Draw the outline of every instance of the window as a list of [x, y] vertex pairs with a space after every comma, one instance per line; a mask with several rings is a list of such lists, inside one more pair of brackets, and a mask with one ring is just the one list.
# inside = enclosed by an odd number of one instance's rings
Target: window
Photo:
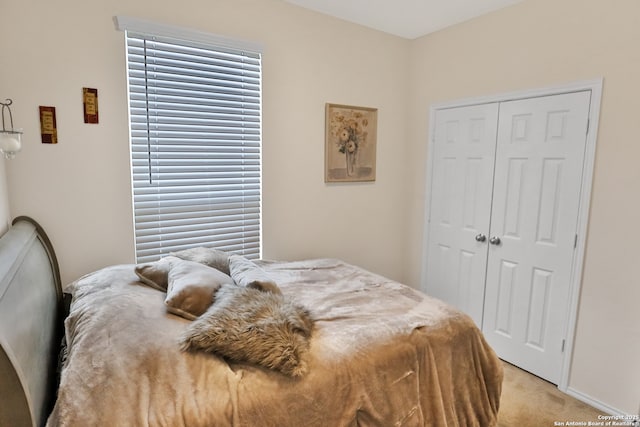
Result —
[[118, 27], [126, 31], [127, 58], [136, 255], [138, 262], [152, 261], [172, 251], [201, 246], [208, 246], [254, 258], [261, 257], [261, 56], [257, 49], [246, 49], [222, 38], [144, 23], [127, 18], [117, 17]]

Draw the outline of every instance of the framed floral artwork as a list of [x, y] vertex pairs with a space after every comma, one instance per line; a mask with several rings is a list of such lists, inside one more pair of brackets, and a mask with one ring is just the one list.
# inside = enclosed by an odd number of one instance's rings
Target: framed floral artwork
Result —
[[376, 174], [377, 114], [378, 109], [327, 103], [325, 107], [325, 182], [339, 182], [374, 181]]

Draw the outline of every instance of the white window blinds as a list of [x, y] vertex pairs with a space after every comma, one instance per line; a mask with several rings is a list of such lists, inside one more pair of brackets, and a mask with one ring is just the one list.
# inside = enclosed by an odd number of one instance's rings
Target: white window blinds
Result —
[[170, 252], [199, 246], [213, 247], [253, 258], [260, 257], [261, 215], [261, 59], [258, 53], [145, 34], [136, 34], [129, 31], [126, 35], [127, 51], [136, 254], [138, 263], [152, 261]]

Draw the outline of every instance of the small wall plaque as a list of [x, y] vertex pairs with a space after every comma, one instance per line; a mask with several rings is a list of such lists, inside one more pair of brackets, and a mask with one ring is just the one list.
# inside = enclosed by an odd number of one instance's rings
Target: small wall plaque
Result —
[[84, 123], [89, 123], [96, 124], [99, 122], [98, 115], [98, 90], [94, 88], [89, 88], [83, 87], [83, 101], [84, 119]]
[[39, 106], [40, 117], [41, 137], [42, 143], [58, 144], [57, 129], [55, 107], [49, 106]]

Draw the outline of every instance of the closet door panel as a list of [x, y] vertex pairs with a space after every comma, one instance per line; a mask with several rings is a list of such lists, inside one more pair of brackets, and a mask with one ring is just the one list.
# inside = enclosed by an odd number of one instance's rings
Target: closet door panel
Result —
[[497, 103], [481, 105], [440, 110], [435, 115], [435, 131], [433, 148], [434, 164], [432, 172], [427, 255], [426, 292], [452, 304], [468, 314], [481, 326], [484, 298], [484, 285], [493, 175], [498, 108]]
[[[500, 357], [553, 382], [558, 382], [561, 368], [563, 341], [566, 334], [567, 312], [580, 194], [590, 99], [590, 91], [504, 102], [500, 104], [490, 238], [487, 271], [485, 310], [483, 332]], [[508, 299], [504, 298], [505, 265], [513, 266], [508, 276], [512, 284]], [[508, 334], [501, 319], [510, 318]]]

